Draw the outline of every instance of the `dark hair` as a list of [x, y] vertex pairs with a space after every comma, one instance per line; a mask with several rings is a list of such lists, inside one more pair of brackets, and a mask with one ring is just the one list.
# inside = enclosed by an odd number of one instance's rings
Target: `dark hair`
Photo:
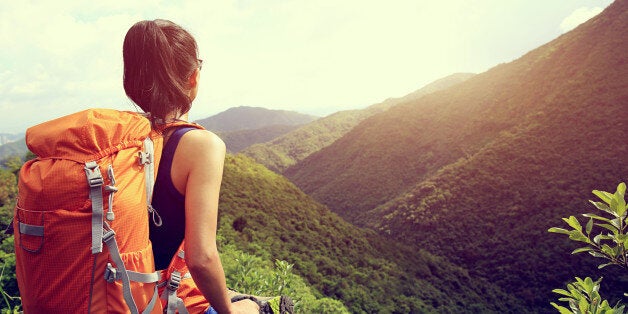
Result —
[[123, 52], [124, 67], [123, 84], [127, 96], [145, 112], [150, 114], [154, 121], [161, 119], [165, 120], [167, 114], [173, 112], [179, 114], [175, 118], [188, 112], [191, 106], [191, 100], [188, 95], [190, 89], [189, 78], [199, 65], [197, 56], [198, 48], [195, 40], [189, 32], [173, 22], [166, 20], [157, 19], [153, 21], [141, 21], [133, 25], [128, 31], [124, 39]]

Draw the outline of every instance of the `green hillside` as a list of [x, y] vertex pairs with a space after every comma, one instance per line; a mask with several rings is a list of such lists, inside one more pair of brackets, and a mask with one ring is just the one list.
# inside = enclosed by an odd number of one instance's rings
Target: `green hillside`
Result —
[[446, 259], [432, 255], [423, 250], [404, 246], [377, 235], [371, 231], [359, 229], [341, 219], [303, 193], [285, 178], [241, 155], [227, 157], [220, 206], [220, 234], [241, 249], [247, 252], [294, 263], [296, 272], [305, 278], [317, 289], [328, 296], [342, 300], [352, 313], [416, 313], [439, 312], [463, 313], [467, 312], [486, 313], [500, 313], [509, 310], [522, 310], [520, 302], [485, 281], [470, 276], [465, 269], [455, 266]]
[[365, 119], [371, 116], [384, 111], [393, 106], [401, 103], [417, 99], [427, 94], [450, 87], [466, 80], [475, 75], [470, 73], [457, 73], [435, 81], [412, 93], [400, 98], [391, 98], [362, 110], [352, 110], [342, 111], [314, 121], [294, 131], [266, 143], [254, 145], [242, 152], [272, 170], [280, 173], [289, 167], [304, 159], [313, 153], [331, 144], [336, 140], [340, 138]]
[[[601, 14], [572, 31], [510, 63], [500, 65], [456, 86], [392, 108], [364, 121], [334, 143], [287, 170], [285, 174], [307, 193], [352, 221], [370, 226], [406, 243], [431, 250], [462, 264], [474, 274], [485, 277], [525, 301], [540, 312], [553, 311], [549, 304], [552, 288], [561, 287], [568, 278], [594, 270], [585, 258], [569, 256], [571, 245], [566, 240], [546, 233], [548, 226], [561, 225], [560, 218], [587, 210], [590, 191], [594, 189], [611, 190], [628, 174], [628, 126], [625, 118], [628, 107], [628, 43], [625, 31], [628, 27], [628, 1], [616, 1]], [[604, 282], [620, 291], [628, 285], [628, 279], [609, 270]]]

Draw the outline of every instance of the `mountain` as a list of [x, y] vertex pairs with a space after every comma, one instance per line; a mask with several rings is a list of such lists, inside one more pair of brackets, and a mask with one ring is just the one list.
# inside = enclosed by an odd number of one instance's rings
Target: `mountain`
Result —
[[317, 289], [325, 295], [342, 300], [352, 313], [468, 313], [503, 313], [508, 311], [523, 312], [527, 310], [521, 302], [486, 281], [469, 275], [468, 271], [449, 262], [447, 258], [435, 256], [424, 250], [406, 246], [365, 229], [360, 229], [348, 223], [305, 194], [285, 178], [256, 163], [251, 159], [240, 154], [235, 156], [227, 156], [220, 198], [219, 235], [244, 251], [271, 259], [285, 260], [293, 264], [297, 273], [305, 278]]
[[22, 137], [18, 139], [12, 139], [11, 141], [4, 144], [0, 145], [0, 161], [8, 157], [14, 156], [23, 157], [28, 151], [23, 134]]
[[[628, 172], [628, 125], [625, 117], [628, 106], [628, 45], [625, 31], [628, 27], [628, 0], [616, 1], [600, 14], [577, 28], [509, 63], [499, 65], [460, 84], [393, 107], [363, 121], [340, 139], [286, 170], [284, 174], [310, 195], [350, 221], [373, 228], [403, 243], [432, 251], [462, 265], [472, 274], [485, 278], [524, 301], [539, 312], [553, 312], [548, 302], [557, 298], [550, 290], [563, 287], [573, 276], [597, 276], [592, 257], [568, 255], [575, 248], [571, 242], [546, 232], [549, 227], [563, 225], [560, 218], [592, 210], [587, 203], [592, 189], [613, 190]], [[625, 291], [628, 279], [611, 269], [604, 272], [604, 284], [616, 291]]]
[[5, 144], [17, 141], [24, 137], [24, 134], [18, 134], [4, 133], [0, 133], [0, 146]]
[[217, 134], [225, 143], [228, 151], [231, 153], [236, 153], [241, 151], [252, 145], [269, 141], [281, 136], [298, 128], [301, 125], [270, 125], [258, 129], [229, 131], [219, 132]]
[[427, 94], [450, 87], [466, 80], [475, 75], [470, 73], [457, 73], [435, 81], [412, 93], [400, 98], [390, 98], [381, 103], [372, 105], [365, 109], [341, 111], [314, 121], [291, 132], [266, 143], [253, 145], [242, 152], [244, 154], [263, 164], [272, 170], [280, 173], [289, 167], [304, 159], [313, 153], [331, 144], [365, 119], [373, 115], [384, 111], [397, 104], [417, 99]]
[[299, 125], [308, 123], [318, 118], [318, 117], [285, 110], [274, 110], [258, 107], [241, 106], [232, 108], [210, 117], [194, 121], [209, 130], [217, 132], [224, 132], [242, 130], [251, 130], [274, 125]]

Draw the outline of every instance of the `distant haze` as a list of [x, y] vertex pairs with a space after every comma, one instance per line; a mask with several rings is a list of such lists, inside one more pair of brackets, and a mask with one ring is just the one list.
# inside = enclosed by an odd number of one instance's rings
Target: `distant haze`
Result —
[[200, 57], [204, 60], [200, 92], [190, 114], [192, 120], [202, 119], [230, 108], [244, 105], [289, 110], [322, 116], [345, 109], [363, 108], [388, 98], [404, 95], [438, 78], [457, 72], [481, 73], [498, 64], [507, 62], [575, 27], [608, 6], [610, 0], [531, 1], [466, 1], [462, 0], [430, 1], [399, 0], [395, 1], [270, 0], [266, 1], [174, 1], [157, 5], [143, 1], [112, 1], [97, 3], [62, 0], [42, 2], [4, 1], [0, 15], [0, 133], [21, 133], [30, 125], [89, 107], [104, 107], [135, 110], [122, 89], [122, 65], [121, 54], [123, 37], [132, 24], [143, 19], [167, 18], [190, 30], [198, 40]]

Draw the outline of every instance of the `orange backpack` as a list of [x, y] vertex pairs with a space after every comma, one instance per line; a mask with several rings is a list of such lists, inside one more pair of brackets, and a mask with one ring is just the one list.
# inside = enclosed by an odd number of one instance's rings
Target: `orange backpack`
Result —
[[28, 148], [39, 157], [25, 163], [20, 172], [18, 201], [14, 213], [16, 272], [24, 313], [128, 313], [161, 313], [167, 302], [158, 300], [158, 283], [171, 278], [170, 273], [155, 271], [151, 244], [149, 240], [149, 214], [158, 215], [149, 204], [163, 145], [162, 135], [152, 130], [149, 120], [140, 114], [106, 109], [90, 109], [37, 125], [27, 130], [26, 139]]

